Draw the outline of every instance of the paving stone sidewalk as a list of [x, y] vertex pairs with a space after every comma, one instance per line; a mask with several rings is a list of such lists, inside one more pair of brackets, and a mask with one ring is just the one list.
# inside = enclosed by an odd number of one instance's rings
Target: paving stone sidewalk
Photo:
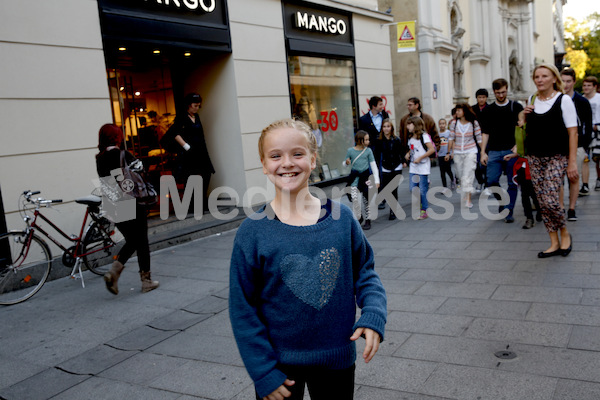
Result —
[[[578, 222], [568, 222], [573, 236], [573, 252], [566, 258], [537, 259], [537, 253], [548, 248], [548, 237], [542, 223], [527, 231], [521, 228], [525, 220], [520, 203], [515, 210], [516, 223], [511, 224], [482, 218], [477, 197], [473, 210], [460, 209], [459, 194], [436, 196], [455, 207], [448, 220], [412, 220], [407, 181], [400, 184], [401, 202], [408, 219], [389, 222], [387, 207], [366, 234], [376, 253], [376, 265], [388, 294], [388, 319], [386, 338], [376, 358], [367, 365], [357, 360], [356, 400], [402, 399], [413, 400], [455, 399], [599, 400], [600, 396], [600, 259], [597, 252], [600, 239], [600, 191], [578, 200]], [[85, 272], [86, 288], [68, 277], [47, 283], [41, 291], [25, 303], [0, 308], [0, 398], [9, 400], [150, 399], [211, 399], [254, 400], [254, 389], [239, 357], [228, 318], [228, 266], [235, 231], [230, 231], [152, 253], [152, 275], [162, 283], [159, 289], [142, 295], [135, 260], [130, 261], [119, 283], [120, 295], [114, 296], [106, 291], [102, 278]], [[496, 352], [515, 353], [515, 359], [498, 359]], [[440, 185], [439, 171], [432, 169], [432, 186]], [[443, 213], [442, 207], [434, 206], [433, 211]], [[492, 200], [490, 210], [497, 208]]]

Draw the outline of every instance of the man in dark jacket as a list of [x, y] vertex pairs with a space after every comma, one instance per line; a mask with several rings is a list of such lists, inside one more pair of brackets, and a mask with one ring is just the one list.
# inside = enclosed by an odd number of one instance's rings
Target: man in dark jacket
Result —
[[482, 114], [485, 108], [486, 108], [490, 105], [487, 102], [489, 96], [489, 92], [485, 88], [481, 88], [476, 91], [476, 97], [477, 103], [472, 105], [472, 108], [475, 113], [478, 120], [479, 121]]
[[[481, 123], [482, 115], [484, 111], [489, 105], [487, 102], [489, 95], [488, 89], [481, 88], [476, 91], [475, 97], [476, 96], [477, 103], [472, 105], [472, 108], [475, 113], [477, 120]], [[486, 168], [487, 167], [481, 164], [480, 155], [481, 154], [479, 151], [477, 162], [477, 166], [475, 174], [479, 186], [477, 189], [478, 193], [485, 188], [487, 180]]]
[[380, 167], [381, 161], [381, 155], [377, 153], [379, 136], [380, 134], [383, 120], [389, 118], [388, 114], [384, 109], [384, 103], [382, 97], [374, 96], [369, 99], [370, 111], [360, 117], [358, 126], [359, 130], [363, 130], [369, 134], [370, 143], [369, 146], [373, 151], [378, 167]]
[[[363, 115], [359, 119], [359, 130], [363, 130], [369, 134], [370, 143], [369, 146], [373, 152], [375, 160], [380, 172], [381, 170], [381, 155], [379, 141], [380, 134], [383, 120], [390, 118], [388, 114], [384, 109], [384, 103], [382, 97], [374, 96], [369, 99], [370, 111]], [[385, 202], [379, 203], [379, 209], [383, 209], [385, 206]], [[380, 173], [380, 179], [381, 177], [381, 171]]]

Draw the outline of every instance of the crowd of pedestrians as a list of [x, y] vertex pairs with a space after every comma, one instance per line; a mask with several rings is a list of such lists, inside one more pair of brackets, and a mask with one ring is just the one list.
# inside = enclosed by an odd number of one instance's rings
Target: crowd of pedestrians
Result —
[[[489, 92], [483, 88], [476, 91], [476, 104], [458, 103], [451, 113], [452, 117], [439, 119], [437, 128], [432, 117], [422, 111], [420, 99], [412, 96], [407, 103], [408, 113], [401, 120], [397, 135], [379, 97], [374, 97], [369, 101], [370, 111], [360, 118], [357, 139], [367, 131], [371, 140], [367, 145], [372, 151], [374, 163], [361, 166], [365, 182], [376, 172], [381, 176], [380, 192], [393, 182], [393, 196], [397, 199], [397, 182], [392, 179], [402, 173], [403, 168], [409, 168], [409, 191], [419, 189], [420, 208], [419, 219], [427, 218], [427, 193], [430, 184], [431, 158], [437, 160], [443, 186], [461, 195], [461, 207], [473, 208], [473, 194], [482, 192], [484, 196], [493, 196], [500, 202], [498, 212], [506, 223], [515, 222], [514, 209], [520, 190], [525, 219], [522, 229], [530, 229], [538, 222], [543, 222], [549, 234], [551, 246], [537, 255], [541, 258], [559, 255], [567, 256], [572, 248], [572, 241], [565, 221], [577, 221], [576, 202], [578, 197], [590, 195], [589, 164], [594, 161], [600, 177], [600, 137], [596, 138], [600, 124], [600, 96], [598, 92], [598, 81], [593, 75], [584, 79], [582, 95], [574, 91], [576, 77], [573, 69], [567, 68], [559, 72], [553, 65], [543, 64], [535, 68], [532, 79], [537, 91], [523, 103], [509, 99], [509, 82], [501, 78], [492, 81], [493, 102], [488, 102]], [[525, 126], [526, 136], [523, 150], [518, 154], [514, 128]], [[354, 190], [352, 199], [361, 195], [368, 210], [368, 186], [362, 185], [363, 190]], [[568, 182], [568, 205], [565, 209], [563, 190]], [[361, 208], [354, 207], [355, 217], [362, 222]], [[370, 229], [372, 216], [368, 214], [363, 229]], [[596, 180], [594, 190], [600, 190], [600, 180]], [[389, 219], [397, 219], [391, 207]], [[502, 190], [508, 194], [508, 200], [503, 201]], [[380, 210], [386, 208], [384, 201], [379, 203]]]

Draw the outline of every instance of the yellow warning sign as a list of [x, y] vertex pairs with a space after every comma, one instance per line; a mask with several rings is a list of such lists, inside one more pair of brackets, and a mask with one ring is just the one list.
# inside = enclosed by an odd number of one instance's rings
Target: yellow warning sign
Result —
[[408, 52], [415, 51], [416, 49], [415, 21], [405, 21], [403, 22], [398, 22], [397, 26], [398, 48], [397, 52]]

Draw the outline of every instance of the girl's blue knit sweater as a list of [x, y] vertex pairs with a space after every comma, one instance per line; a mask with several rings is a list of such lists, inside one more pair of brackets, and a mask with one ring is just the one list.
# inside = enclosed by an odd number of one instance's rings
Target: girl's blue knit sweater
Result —
[[[331, 202], [331, 214], [312, 226], [292, 226], [267, 217], [264, 208], [244, 221], [237, 232], [232, 253], [230, 276], [230, 318], [240, 353], [260, 397], [265, 397], [282, 385], [286, 377], [277, 367], [278, 363], [288, 365], [322, 366], [333, 369], [349, 368], [356, 360], [356, 345], [350, 339], [355, 329], [362, 327], [373, 329], [383, 338], [387, 314], [386, 292], [374, 268], [374, 252], [349, 208], [336, 202]], [[356, 305], [362, 309], [360, 318], [355, 323]]]

